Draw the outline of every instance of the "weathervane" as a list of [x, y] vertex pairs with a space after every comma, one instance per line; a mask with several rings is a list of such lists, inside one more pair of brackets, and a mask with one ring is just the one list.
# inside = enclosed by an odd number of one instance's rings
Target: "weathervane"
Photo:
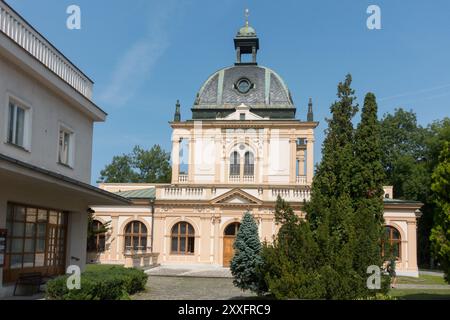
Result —
[[249, 23], [248, 19], [250, 14], [249, 11], [248, 7], [247, 9], [245, 9], [246, 26], [247, 28], [249, 24]]

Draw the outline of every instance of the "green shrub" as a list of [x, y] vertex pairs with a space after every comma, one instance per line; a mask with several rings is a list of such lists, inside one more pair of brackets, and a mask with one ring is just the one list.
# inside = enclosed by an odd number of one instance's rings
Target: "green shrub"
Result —
[[54, 300], [124, 300], [129, 299], [129, 295], [136, 293], [145, 289], [147, 281], [148, 275], [142, 271], [137, 269], [130, 269], [119, 266], [99, 268], [90, 268], [81, 274], [81, 289], [68, 290], [66, 282], [67, 282], [68, 275], [61, 276], [52, 280], [47, 283], [46, 298]]

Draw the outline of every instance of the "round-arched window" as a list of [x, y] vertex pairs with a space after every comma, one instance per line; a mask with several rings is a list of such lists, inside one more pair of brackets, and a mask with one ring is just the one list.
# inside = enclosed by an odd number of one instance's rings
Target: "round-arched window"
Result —
[[239, 176], [240, 174], [240, 157], [238, 152], [236, 151], [234, 151], [230, 156], [230, 175], [233, 176]]
[[253, 176], [254, 174], [254, 157], [253, 153], [248, 151], [248, 152], [245, 153], [244, 160], [244, 175], [249, 176]]
[[385, 235], [382, 242], [382, 256], [388, 259], [392, 258], [399, 259], [401, 258], [401, 236], [399, 231], [395, 228], [391, 226], [386, 226], [385, 229]]
[[132, 221], [126, 225], [125, 230], [125, 252], [136, 251], [147, 251], [147, 230], [146, 225], [139, 221]]
[[184, 222], [179, 222], [172, 227], [171, 234], [171, 253], [181, 255], [190, 254], [194, 254], [195, 246], [195, 234], [194, 229], [190, 223]]
[[97, 220], [93, 220], [91, 228], [92, 228], [91, 235], [88, 240], [88, 252], [103, 252], [105, 251], [106, 239], [106, 229], [103, 223]]
[[239, 222], [235, 222], [230, 224], [225, 228], [224, 233], [225, 236], [236, 236], [239, 230], [240, 224]]

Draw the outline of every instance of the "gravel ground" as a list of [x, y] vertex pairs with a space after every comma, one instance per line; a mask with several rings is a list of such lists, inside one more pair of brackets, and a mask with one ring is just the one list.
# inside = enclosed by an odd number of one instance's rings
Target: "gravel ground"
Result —
[[149, 276], [147, 291], [138, 294], [132, 297], [133, 300], [218, 300], [241, 299], [252, 297], [256, 297], [251, 292], [243, 292], [234, 286], [231, 278], [211, 278], [189, 277], [159, 276]]

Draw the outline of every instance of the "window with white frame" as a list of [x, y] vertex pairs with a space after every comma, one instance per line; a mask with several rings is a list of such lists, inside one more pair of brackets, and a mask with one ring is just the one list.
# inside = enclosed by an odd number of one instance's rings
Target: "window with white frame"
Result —
[[58, 162], [63, 165], [72, 166], [73, 140], [73, 133], [69, 130], [63, 127], [60, 127], [59, 136], [59, 143]]
[[23, 148], [25, 148], [25, 129], [26, 115], [27, 109], [12, 101], [10, 101], [9, 104], [8, 130], [7, 142]]

